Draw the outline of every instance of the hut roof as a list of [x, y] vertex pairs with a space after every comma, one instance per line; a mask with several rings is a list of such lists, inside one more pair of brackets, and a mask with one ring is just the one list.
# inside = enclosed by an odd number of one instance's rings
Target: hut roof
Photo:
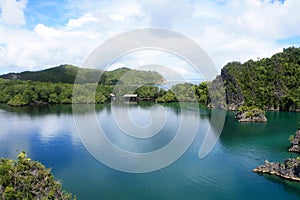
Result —
[[127, 98], [136, 97], [139, 95], [135, 94], [124, 94], [123, 97]]

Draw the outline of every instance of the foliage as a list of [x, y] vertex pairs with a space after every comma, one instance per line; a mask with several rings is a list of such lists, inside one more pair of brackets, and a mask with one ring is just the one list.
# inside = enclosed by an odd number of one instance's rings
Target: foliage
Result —
[[246, 117], [253, 117], [258, 116], [262, 114], [265, 115], [265, 111], [264, 111], [261, 109], [255, 106], [247, 107], [249, 106], [241, 106], [238, 108], [238, 112], [245, 113]]
[[208, 104], [208, 99], [209, 101], [208, 95], [209, 97], [208, 84], [210, 83], [206, 82], [201, 82], [198, 86], [196, 85], [193, 86], [193, 91], [194, 89], [195, 94], [197, 97], [198, 102], [199, 102], [205, 105]]
[[16, 160], [7, 159], [3, 158], [0, 161], [0, 195], [1, 199], [21, 199], [59, 199], [72, 199], [72, 195], [62, 190], [62, 186], [59, 182], [55, 180], [53, 175], [50, 170], [40, 163], [32, 160], [28, 158], [25, 152], [21, 152], [18, 156]]
[[197, 101], [204, 104], [207, 104], [208, 100], [208, 93], [207, 82], [203, 82], [198, 85], [194, 85], [190, 83], [178, 84], [175, 85], [171, 87], [171, 89], [165, 92], [162, 91], [158, 98], [157, 97], [157, 102], [174, 102], [178, 101], [185, 102], [192, 102]]
[[294, 139], [294, 135], [290, 135], [289, 137], [289, 141], [292, 142]]
[[227, 99], [227, 104], [243, 105], [250, 106], [256, 106], [265, 109], [277, 109], [291, 111], [300, 108], [300, 48], [291, 47], [283, 50], [283, 52], [275, 54], [270, 58], [264, 58], [257, 61], [250, 60], [242, 64], [238, 62], [233, 62], [229, 63], [222, 69], [221, 74], [226, 89]]
[[164, 81], [163, 77], [158, 73], [154, 71], [143, 71], [135, 70], [127, 68], [122, 68], [111, 71], [104, 71], [97, 69], [92, 69], [82, 68], [78, 74], [79, 67], [71, 65], [61, 65], [59, 66], [39, 71], [27, 71], [19, 73], [12, 73], [1, 75], [0, 74], [0, 78], [14, 80], [21, 80], [28, 81], [28, 80], [41, 82], [62, 83], [74, 83], [76, 78], [76, 83], [82, 84], [87, 83], [92, 83], [96, 82], [100, 77], [99, 84], [106, 85], [111, 85], [120, 84], [124, 85], [141, 84], [149, 84], [160, 83]]
[[[68, 104], [72, 103], [73, 88], [74, 86], [73, 84], [59, 83], [39, 82], [27, 81], [13, 80], [9, 81], [9, 80], [0, 79], [0, 103], [6, 103], [13, 106], [21, 106], [31, 104], [40, 104], [44, 103], [55, 104]], [[81, 103], [104, 103], [109, 99], [109, 95], [112, 91], [114, 87], [110, 86], [98, 85], [96, 89], [93, 90], [94, 87], [93, 84], [76, 84], [77, 93], [74, 102]]]
[[171, 90], [169, 90], [164, 94], [162, 94], [164, 95], [159, 97], [155, 100], [158, 102], [165, 103], [171, 102], [175, 102], [177, 101], [176, 96]]
[[3, 75], [0, 76], [0, 78], [6, 79], [10, 79], [15, 80], [15, 79], [22, 80], [28, 80], [44, 82], [48, 82], [59, 83], [59, 82], [64, 83], [74, 83], [75, 79], [77, 73], [79, 68], [71, 65], [61, 65], [59, 66], [44, 70], [32, 72], [31, 71], [27, 71], [19, 73], [11, 73]]
[[159, 96], [160, 96], [161, 92], [158, 87], [154, 86], [146, 85], [144, 85], [136, 89], [136, 94], [141, 98], [150, 98], [148, 97], [155, 99]]
[[126, 68], [120, 68], [113, 71], [105, 71], [102, 75], [99, 84], [106, 85], [117, 85], [115, 84], [122, 85], [136, 85], [155, 84], [160, 83], [164, 81], [163, 77], [157, 72], [153, 71], [142, 71]]
[[[200, 83], [199, 85], [195, 85], [188, 83], [174, 85], [170, 90], [166, 91], [155, 86], [151, 85], [134, 86], [130, 85], [117, 85], [113, 86], [107, 85], [97, 85], [89, 83], [85, 84], [74, 84], [60, 83], [40, 82], [30, 81], [10, 80], [0, 79], [0, 103], [6, 103], [12, 106], [20, 106], [34, 104], [69, 104], [73, 102], [76, 103], [90, 104], [99, 103], [104, 103], [110, 100], [110, 94], [113, 93], [117, 96], [122, 96], [127, 93], [133, 93], [138, 95], [141, 100], [150, 100], [160, 102], [192, 101], [199, 101], [200, 103], [207, 104], [208, 100], [208, 93], [207, 82]], [[73, 91], [75, 85], [75, 89], [74, 92], [75, 96], [73, 99]]]

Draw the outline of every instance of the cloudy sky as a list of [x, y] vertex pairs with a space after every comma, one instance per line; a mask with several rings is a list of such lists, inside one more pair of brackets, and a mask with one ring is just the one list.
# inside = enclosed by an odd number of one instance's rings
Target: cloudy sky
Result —
[[[121, 33], [139, 28], [157, 27], [176, 31], [187, 36], [198, 43], [212, 59], [218, 69], [230, 61], [245, 61], [269, 56], [289, 46], [300, 46], [300, 0], [190, 0], [126, 0], [122, 1], [114, 0], [0, 0], [0, 73], [5, 73], [13, 71], [38, 70], [66, 63], [81, 66], [89, 54], [99, 45], [106, 40]], [[131, 55], [130, 59], [122, 59], [114, 66], [132, 65], [136, 63], [140, 65], [153, 64], [174, 65], [180, 62], [173, 58], [172, 59], [158, 52], [147, 52], [143, 53], [139, 52], [135, 55]]]

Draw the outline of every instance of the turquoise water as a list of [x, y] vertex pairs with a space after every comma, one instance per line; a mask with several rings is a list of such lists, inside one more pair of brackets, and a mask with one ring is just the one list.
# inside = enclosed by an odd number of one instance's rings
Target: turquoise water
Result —
[[[267, 112], [268, 123], [238, 123], [234, 118], [234, 113], [228, 112], [222, 133], [217, 143], [208, 156], [202, 159], [198, 158], [199, 149], [208, 126], [211, 111], [204, 108], [200, 108], [200, 113], [195, 113], [188, 106], [182, 110], [175, 104], [171, 104], [164, 107], [167, 117], [164, 129], [165, 134], [155, 136], [159, 142], [143, 141], [138, 143], [127, 135], [121, 135], [117, 127], [113, 127], [111, 107], [107, 105], [97, 105], [97, 118], [102, 121], [110, 139], [119, 146], [135, 152], [148, 152], [162, 147], [172, 140], [175, 136], [174, 132], [178, 129], [178, 124], [182, 117], [198, 116], [200, 121], [200, 125], [195, 140], [183, 156], [171, 165], [158, 171], [140, 174], [126, 173], [114, 170], [97, 161], [84, 147], [76, 131], [72, 113], [72, 107], [68, 105], [59, 105], [55, 106], [14, 108], [1, 105], [0, 110], [1, 127], [0, 132], [0, 156], [14, 158], [17, 154], [17, 150], [26, 150], [27, 154], [35, 160], [39, 160], [52, 170], [56, 178], [62, 182], [65, 189], [76, 195], [78, 199], [106, 199], [110, 200], [117, 199], [176, 199], [180, 200], [219, 199], [300, 199], [300, 183], [286, 181], [276, 177], [259, 175], [252, 172], [252, 169], [261, 164], [267, 159], [271, 161], [281, 161], [287, 157], [294, 157], [298, 154], [286, 152], [289, 145], [288, 137], [295, 132], [300, 124], [300, 113], [276, 112]], [[143, 115], [146, 111], [156, 112], [151, 105], [130, 105], [130, 112]], [[136, 117], [137, 123], [146, 124], [150, 121], [147, 117]]]

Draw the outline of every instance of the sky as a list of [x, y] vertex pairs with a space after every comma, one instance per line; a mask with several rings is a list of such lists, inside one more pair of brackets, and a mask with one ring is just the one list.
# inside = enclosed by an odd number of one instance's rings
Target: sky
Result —
[[[184, 35], [198, 43], [210, 57], [219, 71], [229, 61], [246, 61], [250, 59], [256, 60], [263, 57], [268, 57], [284, 48], [291, 46], [299, 47], [300, 41], [300, 0], [142, 0], [97, 0], [0, 0], [0, 74], [11, 72], [16, 72], [28, 70], [39, 70], [63, 64], [70, 64], [81, 66], [90, 53], [99, 45], [110, 38], [124, 32], [142, 28], [156, 27], [175, 31]], [[121, 59], [115, 63], [115, 66], [128, 66], [152, 64], [167, 65], [184, 65], [186, 64], [160, 52], [145, 51], [134, 53], [125, 59]], [[183, 73], [192, 74], [183, 70]]]

